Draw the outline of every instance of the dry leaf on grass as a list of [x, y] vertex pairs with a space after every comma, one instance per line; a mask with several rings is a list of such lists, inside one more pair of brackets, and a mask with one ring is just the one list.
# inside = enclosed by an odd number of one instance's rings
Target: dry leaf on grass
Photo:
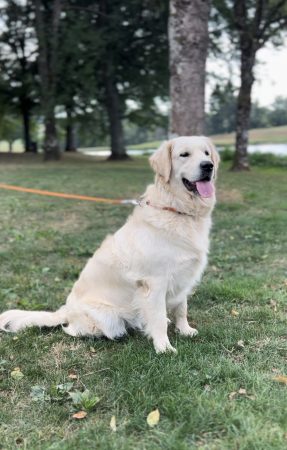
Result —
[[231, 310], [231, 315], [235, 317], [239, 316], [239, 312], [234, 309]]
[[73, 414], [72, 418], [75, 419], [79, 420], [83, 419], [87, 416], [87, 412], [83, 411], [80, 411], [78, 412], [74, 414]]
[[273, 380], [284, 384], [287, 385], [287, 376], [281, 375], [279, 375], [275, 377], [274, 376]]
[[70, 372], [68, 376], [68, 378], [73, 379], [77, 379], [78, 377], [76, 373], [74, 372]]
[[275, 310], [273, 311], [276, 312], [277, 310], [277, 302], [275, 300], [271, 299], [270, 301], [270, 305], [271, 309]]
[[238, 394], [236, 393], [238, 392], [235, 391], [231, 392], [228, 396], [229, 400], [231, 400]]
[[24, 375], [21, 371], [19, 367], [16, 367], [12, 372], [11, 370], [11, 374], [10, 374], [13, 379], [18, 380], [22, 379], [24, 376]]
[[229, 394], [228, 396], [229, 400], [232, 400], [239, 395], [240, 396], [244, 396], [249, 399], [251, 400], [255, 400], [256, 399], [255, 395], [248, 395], [246, 390], [245, 388], [241, 388], [237, 391], [234, 391]]
[[149, 426], [152, 427], [156, 426], [159, 422], [160, 418], [160, 413], [158, 409], [155, 409], [148, 414], [147, 419], [146, 419]]
[[238, 391], [238, 394], [242, 395], [246, 395], [247, 393], [246, 389], [242, 388], [241, 387]]
[[110, 427], [113, 432], [116, 432], [117, 430], [116, 421], [116, 417], [113, 415], [111, 418], [110, 423]]
[[244, 348], [245, 347], [244, 342], [243, 340], [239, 340], [237, 343], [237, 347], [242, 348]]

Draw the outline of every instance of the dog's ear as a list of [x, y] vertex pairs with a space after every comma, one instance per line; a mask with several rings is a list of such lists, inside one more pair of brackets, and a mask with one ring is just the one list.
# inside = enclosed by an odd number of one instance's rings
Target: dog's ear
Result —
[[219, 154], [211, 140], [208, 138], [206, 138], [207, 142], [207, 144], [208, 148], [211, 153], [211, 158], [214, 165], [215, 171], [215, 178], [217, 172], [220, 160], [220, 158]]
[[172, 163], [171, 158], [172, 146], [171, 141], [164, 141], [154, 154], [149, 158], [150, 164], [155, 173], [163, 178], [166, 183], [168, 183], [170, 178]]

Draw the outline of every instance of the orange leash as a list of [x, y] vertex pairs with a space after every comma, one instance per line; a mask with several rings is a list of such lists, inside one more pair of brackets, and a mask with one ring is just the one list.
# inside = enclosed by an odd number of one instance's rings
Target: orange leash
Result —
[[137, 204], [137, 201], [132, 199], [111, 199], [100, 197], [87, 196], [83, 195], [54, 192], [44, 190], [28, 188], [17, 186], [4, 184], [0, 183], [0, 189], [3, 189], [16, 191], [30, 193], [47, 196], [62, 198], [69, 199], [82, 200], [96, 202], [100, 203], [117, 204]]

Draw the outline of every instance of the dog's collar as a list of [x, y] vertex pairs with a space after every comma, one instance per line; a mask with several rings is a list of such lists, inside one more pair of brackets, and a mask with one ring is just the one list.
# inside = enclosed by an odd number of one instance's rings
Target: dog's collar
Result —
[[192, 214], [180, 211], [172, 207], [166, 206], [160, 206], [152, 204], [151, 204], [150, 200], [144, 200], [146, 201], [141, 200], [137, 200], [139, 201], [137, 202], [140, 207], [147, 206], [153, 207], [153, 208], [171, 212], [176, 213], [180, 215], [184, 215], [194, 217], [194, 215]]

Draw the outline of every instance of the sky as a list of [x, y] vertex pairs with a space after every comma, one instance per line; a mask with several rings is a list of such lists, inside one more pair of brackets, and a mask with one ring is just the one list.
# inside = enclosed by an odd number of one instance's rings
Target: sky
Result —
[[256, 69], [256, 75], [258, 75], [258, 81], [255, 82], [254, 89], [253, 98], [257, 100], [263, 106], [267, 106], [273, 101], [276, 96], [280, 96], [287, 97], [287, 38], [284, 47], [279, 49], [275, 49], [270, 46], [267, 46], [259, 51], [258, 56], [258, 66]]
[[[267, 45], [257, 52], [257, 64], [255, 70], [255, 76], [256, 80], [253, 87], [252, 96], [252, 101], [257, 101], [262, 106], [270, 106], [278, 95], [279, 96], [287, 97], [287, 39], [286, 39], [283, 46], [275, 48], [271, 45]], [[230, 73], [235, 85], [238, 85], [238, 62], [225, 62], [220, 59], [216, 60], [212, 58], [207, 61], [207, 70], [209, 74], [216, 74], [228, 77]], [[213, 88], [216, 81], [210, 77], [209, 78], [206, 91], [207, 103]]]

